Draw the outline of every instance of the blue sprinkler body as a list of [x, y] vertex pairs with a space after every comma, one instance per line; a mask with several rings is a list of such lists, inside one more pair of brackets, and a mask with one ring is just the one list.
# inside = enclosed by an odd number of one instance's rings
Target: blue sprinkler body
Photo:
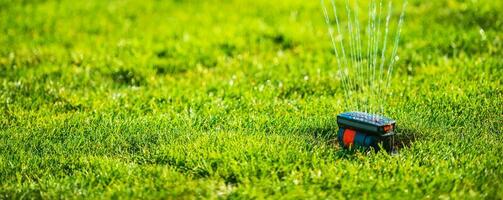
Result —
[[365, 149], [371, 148], [377, 151], [383, 148], [390, 151], [392, 146], [391, 141], [392, 137], [395, 135], [394, 131], [396, 127], [396, 121], [380, 115], [374, 115], [362, 112], [345, 112], [337, 116], [337, 122], [339, 126], [338, 137], [338, 141], [342, 147], [348, 149], [358, 147]]

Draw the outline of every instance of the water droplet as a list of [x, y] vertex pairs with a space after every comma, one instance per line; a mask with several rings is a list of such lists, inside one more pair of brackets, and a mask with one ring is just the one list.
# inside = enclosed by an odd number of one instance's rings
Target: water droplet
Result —
[[340, 34], [339, 34], [335, 37], [335, 41], [339, 42], [343, 40], [343, 36]]
[[261, 92], [264, 90], [264, 85], [261, 84], [261, 86], [260, 84], [258, 89], [260, 93]]
[[480, 34], [483, 41], [487, 39], [487, 37], [484, 30], [481, 28], [479, 31]]

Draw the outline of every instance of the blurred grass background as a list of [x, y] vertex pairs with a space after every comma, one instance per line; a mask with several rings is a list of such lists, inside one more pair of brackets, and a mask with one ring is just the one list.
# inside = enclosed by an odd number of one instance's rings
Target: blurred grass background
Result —
[[344, 97], [318, 1], [213, 0], [133, 1], [0, 1], [0, 198], [262, 198], [266, 197], [279, 198], [452, 198], [497, 199], [503, 197], [502, 121], [503, 113], [502, 68], [503, 2], [485, 0], [409, 1], [399, 51], [400, 60], [395, 68], [387, 114], [397, 120], [404, 147], [397, 154], [349, 152], [340, 149], [335, 142], [336, 115], [344, 110], [345, 101], [352, 101]]

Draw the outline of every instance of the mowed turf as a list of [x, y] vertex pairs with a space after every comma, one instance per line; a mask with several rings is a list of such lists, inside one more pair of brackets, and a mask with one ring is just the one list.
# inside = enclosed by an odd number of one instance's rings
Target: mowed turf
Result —
[[[503, 2], [490, 0], [468, 1], [409, 1], [399, 49], [399, 57], [387, 98], [386, 115], [398, 120], [399, 153], [346, 151], [338, 147], [336, 139], [336, 117], [353, 99], [345, 96], [337, 71], [319, 1], [293, 0], [286, 1], [252, 0], [199, 1], [195, 0], [157, 1], [16, 1], [0, 0], [0, 199], [21, 198], [73, 199], [88, 198], [275, 198], [279, 199], [400, 198], [435, 198], [503, 199], [503, 85]], [[395, 2], [397, 12], [402, 4]]]

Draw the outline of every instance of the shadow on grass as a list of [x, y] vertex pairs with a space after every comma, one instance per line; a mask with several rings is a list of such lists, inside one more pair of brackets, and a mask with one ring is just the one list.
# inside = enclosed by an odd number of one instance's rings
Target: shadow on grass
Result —
[[406, 128], [402, 128], [398, 127], [396, 131], [396, 135], [392, 138], [391, 143], [393, 152], [394, 151], [398, 151], [401, 149], [409, 147], [413, 145], [413, 143], [419, 140], [422, 140], [423, 135], [418, 133], [416, 130], [405, 127]]

